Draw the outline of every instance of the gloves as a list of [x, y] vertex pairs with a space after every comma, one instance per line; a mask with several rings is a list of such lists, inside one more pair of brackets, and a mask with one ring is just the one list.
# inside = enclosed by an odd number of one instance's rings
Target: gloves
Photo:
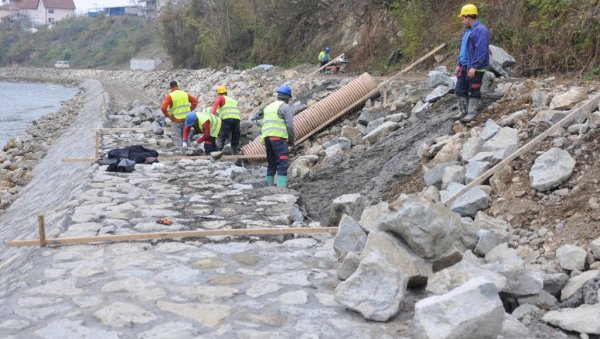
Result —
[[182, 144], [183, 149], [184, 148], [187, 148], [188, 147], [187, 142], [184, 141]]

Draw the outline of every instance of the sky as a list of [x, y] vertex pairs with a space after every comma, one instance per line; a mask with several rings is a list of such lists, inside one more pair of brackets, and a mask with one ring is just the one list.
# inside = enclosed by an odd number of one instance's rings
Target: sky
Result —
[[75, 5], [77, 14], [83, 14], [87, 13], [88, 9], [99, 7], [107, 7], [122, 6], [129, 5], [130, 1], [128, 0], [74, 0]]

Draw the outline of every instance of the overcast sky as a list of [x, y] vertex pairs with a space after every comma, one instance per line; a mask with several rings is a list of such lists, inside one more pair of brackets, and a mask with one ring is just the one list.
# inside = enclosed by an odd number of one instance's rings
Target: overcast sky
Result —
[[130, 4], [130, 0], [74, 0], [75, 5], [77, 14], [82, 14], [87, 13], [88, 9], [99, 7], [125, 6]]

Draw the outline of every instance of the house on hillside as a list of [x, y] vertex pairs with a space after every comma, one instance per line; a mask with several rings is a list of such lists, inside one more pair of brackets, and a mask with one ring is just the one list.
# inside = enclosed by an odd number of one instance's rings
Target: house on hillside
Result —
[[52, 25], [69, 16], [73, 16], [76, 8], [73, 0], [10, 0], [8, 1], [2, 0], [2, 6], [0, 6], [0, 18], [15, 18], [19, 17], [28, 18], [34, 26]]

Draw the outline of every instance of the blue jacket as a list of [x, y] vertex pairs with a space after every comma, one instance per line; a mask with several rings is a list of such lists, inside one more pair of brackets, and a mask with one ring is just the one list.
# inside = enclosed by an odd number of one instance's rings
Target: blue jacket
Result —
[[467, 51], [468, 59], [467, 68], [484, 69], [489, 69], [489, 31], [483, 24], [478, 21], [477, 20], [471, 29], [470, 37], [468, 37], [467, 44]]

